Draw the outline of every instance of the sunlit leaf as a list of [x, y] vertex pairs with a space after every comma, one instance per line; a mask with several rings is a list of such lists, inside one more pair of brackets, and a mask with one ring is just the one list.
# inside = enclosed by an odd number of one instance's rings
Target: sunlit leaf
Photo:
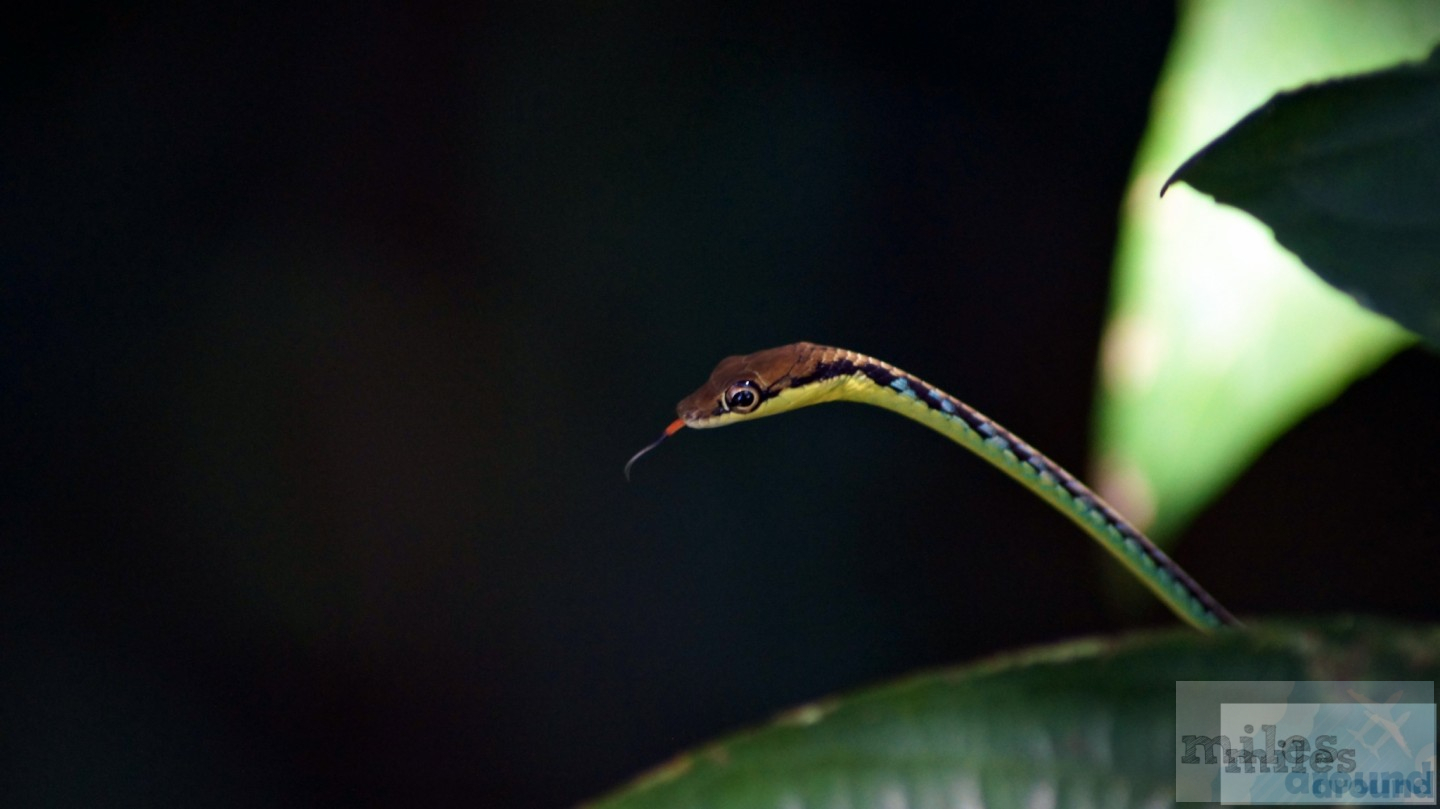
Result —
[[1187, 158], [1277, 92], [1312, 81], [1388, 66], [1424, 55], [1440, 37], [1440, 4], [1421, 2], [1282, 1], [1210, 0], [1185, 5], [1124, 209], [1115, 280], [1115, 297], [1101, 361], [1095, 478], [1102, 494], [1163, 542], [1175, 535], [1279, 435], [1413, 338], [1317, 279], [1255, 219], [1180, 185], [1159, 198], [1164, 180]]

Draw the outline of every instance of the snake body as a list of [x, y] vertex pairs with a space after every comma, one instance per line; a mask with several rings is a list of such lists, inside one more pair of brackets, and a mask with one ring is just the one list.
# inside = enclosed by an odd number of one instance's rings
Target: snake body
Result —
[[633, 456], [625, 472], [638, 458], [683, 427], [712, 428], [832, 401], [847, 401], [880, 406], [925, 425], [974, 452], [1026, 486], [1081, 527], [1130, 570], [1178, 616], [1203, 631], [1240, 622], [1148, 538], [1074, 476], [997, 423], [944, 391], [890, 364], [857, 352], [803, 342], [721, 360], [706, 384], [678, 404], [678, 417], [655, 442]]

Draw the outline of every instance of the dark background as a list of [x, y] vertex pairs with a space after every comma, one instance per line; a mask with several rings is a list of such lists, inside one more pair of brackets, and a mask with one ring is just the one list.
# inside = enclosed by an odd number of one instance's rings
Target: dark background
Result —
[[[682, 433], [622, 480], [621, 466], [724, 355], [805, 339], [857, 348], [901, 364], [989, 412], [1062, 463], [1081, 470], [1119, 201], [1174, 20], [1165, 4], [1095, 2], [1054, 5], [933, 3], [854, 11], [817, 3], [562, 4], [52, 7], [6, 25], [0, 134], [0, 343], [5, 481], [0, 493], [0, 801], [9, 806], [395, 804], [558, 807], [605, 790], [685, 747], [823, 694], [1027, 644], [1174, 620], [1156, 608], [1140, 616], [1109, 612], [1093, 544], [1021, 488], [932, 434], [877, 410], [834, 406], [718, 433]], [[1301, 613], [1350, 609], [1434, 620], [1433, 541], [1439, 535], [1440, 361], [1411, 351], [1286, 437], [1189, 533], [1177, 557], [1236, 611]]]

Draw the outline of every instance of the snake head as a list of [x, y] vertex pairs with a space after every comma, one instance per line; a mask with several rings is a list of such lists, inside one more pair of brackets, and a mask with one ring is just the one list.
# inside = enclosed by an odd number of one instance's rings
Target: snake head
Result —
[[680, 402], [677, 408], [678, 419], [669, 425], [656, 440], [639, 451], [626, 464], [624, 470], [627, 479], [635, 462], [683, 427], [708, 428], [723, 426], [738, 420], [776, 414], [817, 400], [813, 394], [809, 398], [789, 396], [797, 380], [803, 383], [802, 370], [814, 367], [814, 358], [824, 349], [813, 344], [802, 342], [749, 354], [727, 357], [717, 365], [706, 384]]
[[795, 368], [802, 366], [817, 346], [802, 342], [765, 350], [746, 355], [731, 356], [724, 359], [713, 370], [707, 382], [677, 405], [677, 414], [690, 428], [718, 427], [743, 419], [773, 414], [767, 404], [788, 388], [793, 381]]

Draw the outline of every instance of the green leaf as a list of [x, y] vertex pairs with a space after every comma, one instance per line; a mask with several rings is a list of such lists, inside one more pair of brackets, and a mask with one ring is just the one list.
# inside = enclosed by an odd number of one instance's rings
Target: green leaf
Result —
[[1277, 240], [1301, 258], [1318, 276], [1363, 304], [1413, 330], [1435, 346], [1440, 346], [1440, 47], [1425, 62], [1308, 86], [1275, 96], [1185, 163], [1169, 181], [1183, 180], [1221, 202], [1241, 208], [1271, 227]]
[[[1365, 309], [1315, 276], [1256, 219], [1181, 184], [1161, 199], [1161, 185], [1181, 163], [1275, 93], [1311, 81], [1376, 69], [1424, 56], [1440, 37], [1440, 4], [1427, 0], [1312, 0], [1256, 3], [1251, 0], [1191, 0], [1184, 2], [1123, 208], [1114, 276], [1112, 313], [1106, 328], [1099, 371], [1094, 468], [1089, 477], [1102, 496], [1163, 544], [1170, 542], [1278, 436], [1415, 339], [1391, 321]], [[1129, 579], [1112, 576], [1116, 598], [1146, 608], [1152, 599]]]
[[598, 809], [754, 809], [758, 807], [828, 807], [1031, 806], [1086, 807], [1170, 806], [1174, 801], [1175, 688], [1176, 680], [1431, 680], [1440, 675], [1440, 628], [1413, 628], [1341, 618], [1322, 623], [1260, 625], [1247, 630], [1203, 636], [1184, 630], [1067, 643], [954, 670], [933, 672], [793, 710], [767, 727], [735, 735], [678, 758], [594, 805]]

